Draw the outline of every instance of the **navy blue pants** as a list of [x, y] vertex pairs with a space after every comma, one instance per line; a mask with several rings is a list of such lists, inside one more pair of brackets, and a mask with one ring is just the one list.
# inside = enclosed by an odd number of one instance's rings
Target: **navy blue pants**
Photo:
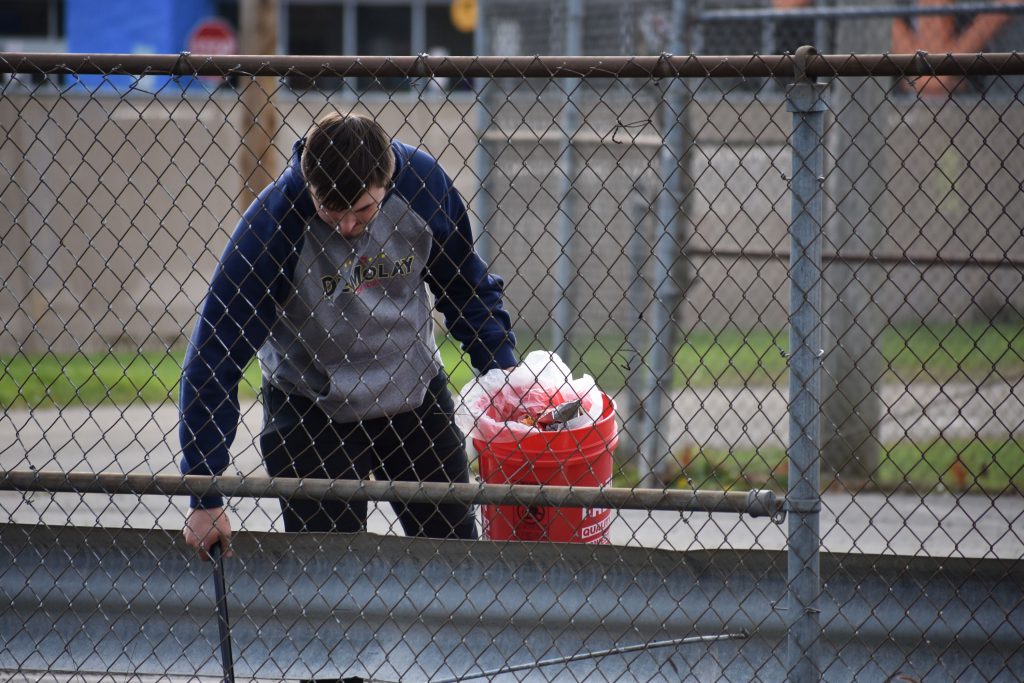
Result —
[[[263, 386], [267, 425], [260, 439], [261, 451], [270, 476], [324, 479], [367, 479], [371, 473], [379, 480], [446, 482], [469, 482], [468, 462], [463, 437], [453, 421], [454, 406], [445, 374], [441, 373], [430, 383], [425, 401], [418, 409], [388, 418], [378, 418], [349, 423], [335, 423], [310, 400], [286, 394], [271, 386]], [[281, 499], [285, 529], [290, 532], [317, 531], [357, 532], [365, 529], [367, 512], [366, 502], [353, 502]], [[477, 534], [473, 507], [459, 504], [392, 504], [406, 535], [436, 538], [476, 539]]]

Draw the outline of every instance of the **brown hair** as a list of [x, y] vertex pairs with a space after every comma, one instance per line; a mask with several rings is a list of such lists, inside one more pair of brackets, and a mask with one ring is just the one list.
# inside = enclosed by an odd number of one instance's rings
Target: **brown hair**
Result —
[[320, 202], [330, 210], [341, 211], [348, 209], [369, 187], [388, 187], [394, 170], [394, 160], [388, 136], [376, 121], [361, 115], [332, 112], [316, 122], [307, 136], [301, 159], [301, 168], [307, 184]]

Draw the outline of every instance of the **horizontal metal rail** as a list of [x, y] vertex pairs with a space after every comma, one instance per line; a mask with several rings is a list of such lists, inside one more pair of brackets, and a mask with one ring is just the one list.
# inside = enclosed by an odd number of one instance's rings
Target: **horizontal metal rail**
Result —
[[[99, 75], [218, 75], [275, 76], [408, 77], [412, 78], [455, 77], [629, 78], [644, 77], [792, 77], [798, 68], [794, 55], [675, 56], [665, 53], [658, 56], [431, 56], [427, 55], [391, 57], [371, 56], [288, 56], [266, 55], [226, 56], [194, 55], [187, 53], [159, 55], [0, 52], [0, 73]], [[920, 52], [912, 54], [814, 55], [807, 58], [806, 73], [810, 77], [865, 76], [1024, 75], [1024, 52], [936, 54]]]
[[[854, 254], [822, 254], [822, 261], [828, 263], [851, 263], [882, 265], [943, 266], [959, 268], [967, 267], [1024, 269], [1024, 259], [1002, 258], [928, 256], [907, 254], [898, 256], [888, 255]], [[692, 247], [685, 249], [685, 254], [692, 257], [711, 258], [744, 259], [763, 261], [778, 261], [789, 262], [790, 254], [786, 252], [739, 249], [725, 249]]]
[[990, 3], [966, 3], [954, 5], [928, 6], [913, 5], [825, 7], [814, 7], [780, 10], [759, 8], [711, 10], [698, 13], [693, 20], [698, 23], [719, 23], [743, 20], [764, 20], [775, 21], [809, 19], [838, 18], [910, 17], [936, 15], [989, 14], [993, 13], [1006, 14], [1024, 13], [1024, 3], [1006, 4]]
[[518, 485], [494, 484], [312, 479], [186, 475], [164, 475], [10, 470], [0, 472], [0, 490], [179, 496], [190, 495], [201, 497], [213, 495], [249, 498], [272, 498], [413, 503], [449, 503], [559, 507], [603, 507], [617, 509], [662, 510], [745, 513], [754, 516], [778, 517], [783, 511], [783, 502], [772, 491], [757, 489], [749, 491], [712, 491]]
[[534, 662], [512, 665], [462, 676], [441, 679], [431, 683], [456, 683], [483, 678], [491, 678], [498, 675], [548, 666], [565, 664], [588, 659], [595, 659], [612, 655], [621, 655], [648, 651], [659, 648], [693, 644], [710, 643], [725, 640], [743, 640], [749, 636], [746, 632], [686, 637], [628, 646], [623, 646], [588, 652], [581, 652], [573, 655], [547, 659]]

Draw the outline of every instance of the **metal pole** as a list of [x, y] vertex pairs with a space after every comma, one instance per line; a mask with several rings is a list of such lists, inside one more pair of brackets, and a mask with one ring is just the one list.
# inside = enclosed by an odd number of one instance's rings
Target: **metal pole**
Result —
[[1024, 3], [1003, 4], [996, 2], [971, 3], [916, 5], [898, 5], [892, 4], [881, 6], [872, 5], [827, 7], [823, 6], [806, 7], [797, 9], [782, 9], [752, 8], [709, 10], [698, 15], [697, 20], [706, 23], [728, 23], [740, 20], [827, 19], [884, 17], [913, 17], [934, 15], [1001, 14], [1015, 14], [1024, 12]]
[[775, 50], [776, 27], [776, 23], [774, 19], [767, 19], [762, 22], [760, 40], [761, 44], [760, 49], [760, 54], [773, 54]]
[[[572, 329], [577, 318], [572, 293], [576, 272], [573, 248], [573, 238], [577, 228], [576, 221], [578, 216], [575, 184], [578, 163], [574, 139], [580, 127], [580, 113], [576, 103], [581, 82], [579, 78], [567, 78], [563, 82], [566, 98], [560, 125], [562, 137], [555, 167], [561, 171], [560, 183], [559, 220], [556, 241], [559, 251], [556, 258], [553, 315], [552, 348], [570, 366], [573, 361]], [[566, 54], [579, 55], [582, 51], [583, 0], [566, 0], [567, 17], [566, 22]]]
[[446, 678], [433, 683], [460, 683], [481, 678], [490, 678], [503, 674], [511, 673], [554, 665], [562, 665], [574, 662], [616, 655], [622, 655], [638, 652], [647, 652], [654, 649], [665, 647], [677, 647], [681, 645], [710, 643], [727, 640], [745, 639], [749, 636], [745, 633], [724, 633], [724, 634], [701, 636], [693, 636], [653, 642], [628, 646], [621, 646], [590, 652], [581, 652], [576, 654], [503, 667], [462, 676]]
[[650, 421], [644, 410], [644, 394], [642, 388], [646, 383], [647, 368], [644, 362], [644, 354], [653, 344], [651, 329], [644, 316], [651, 293], [648, 280], [643, 276], [652, 257], [649, 241], [651, 202], [639, 186], [635, 185], [632, 193], [630, 215], [635, 217], [632, 233], [627, 244], [627, 252], [631, 273], [636, 275], [631, 279], [626, 293], [630, 320], [625, 327], [625, 343], [622, 355], [618, 360], [624, 371], [624, 384], [621, 399], [617, 399], [620, 416], [624, 425], [620, 433], [619, 452], [627, 455], [624, 465], [637, 469], [642, 478], [648, 471], [640, 454], [642, 445], [651, 433]]
[[790, 279], [789, 399], [790, 403], [789, 489], [786, 504], [790, 514], [788, 535], [788, 581], [789, 591], [788, 680], [794, 683], [818, 681], [820, 677], [816, 651], [820, 628], [817, 601], [820, 591], [819, 547], [820, 473], [819, 433], [820, 425], [820, 366], [823, 193], [825, 86], [812, 82], [800, 68], [814, 52], [814, 48], [805, 46], [797, 51], [796, 78], [788, 93], [788, 109], [793, 113], [791, 193], [792, 197]]
[[[413, 54], [422, 54], [427, 52], [430, 46], [427, 43], [427, 39], [426, 4], [424, 0], [413, 0], [410, 6], [411, 24], [411, 50]], [[429, 78], [424, 80], [429, 83]]]
[[[646, 318], [652, 332], [652, 343], [644, 357], [649, 369], [644, 386], [643, 410], [647, 418], [644, 423], [651, 426], [651, 432], [642, 440], [639, 484], [646, 487], [663, 486], [656, 474], [672, 447], [660, 429], [672, 404], [671, 396], [676, 334], [672, 333], [671, 327], [681, 284], [673, 279], [674, 264], [681, 256], [682, 244], [677, 243], [676, 237], [682, 202], [680, 190], [683, 173], [681, 163], [685, 152], [684, 123], [686, 101], [682, 82], [677, 78], [667, 78], [664, 82], [661, 122], [663, 141], [659, 154], [658, 165], [661, 183], [656, 200], [656, 233], [651, 278], [654, 293]], [[682, 34], [686, 8], [685, 0], [673, 0], [669, 53], [674, 54], [682, 50]]]
[[[271, 76], [278, 79], [282, 74], [316, 76], [332, 71], [346, 78], [423, 77], [427, 75], [461, 78], [582, 78], [735, 78], [790, 77], [794, 71], [794, 55], [764, 55], [753, 61], [749, 55], [603, 56], [427, 56], [365, 56], [189, 55], [95, 54], [0, 52], [0, 73], [45, 74], [116, 74], [201, 76], [208, 75]], [[807, 66], [807, 74], [832, 78], [850, 76], [1012, 76], [1024, 74], [1024, 52], [961, 53], [935, 53], [917, 52], [905, 54], [864, 54], [852, 60], [849, 55], [817, 55]]]
[[[479, 184], [474, 203], [477, 217], [476, 251], [485, 262], [489, 263], [493, 257], [493, 240], [491, 235], [492, 223], [495, 212], [495, 204], [491, 190], [495, 156], [494, 147], [495, 143], [490, 141], [487, 135], [492, 125], [492, 98], [490, 94], [497, 86], [487, 76], [476, 76], [474, 83], [477, 103], [476, 128], [478, 138], [475, 159], [475, 171]], [[474, 34], [474, 52], [479, 57], [487, 54], [490, 50], [490, 38], [487, 20], [488, 0], [478, 0], [476, 28]]]
[[0, 471], [0, 491], [32, 491], [174, 496], [193, 495], [199, 497], [214, 495], [236, 498], [279, 498], [299, 500], [332, 500], [352, 502], [445, 503], [563, 507], [604, 507], [618, 509], [726, 512], [778, 518], [782, 513], [781, 501], [769, 490], [727, 491], [674, 490], [668, 491], [605, 487], [580, 487], [430, 482], [345, 480], [223, 476], [123, 474], [114, 472], [71, 472], [24, 470]]
[[342, 24], [341, 28], [342, 38], [342, 49], [344, 54], [349, 55], [360, 55], [360, 47], [358, 37], [358, 9], [355, 2], [345, 2], [342, 7]]
[[[824, 18], [819, 17], [814, 19], [814, 45], [820, 48], [828, 43], [827, 37], [828, 33], [828, 21]], [[814, 0], [814, 9], [820, 9], [826, 7], [828, 0]], [[834, 46], [834, 40], [833, 44], [829, 46], [830, 51]]]

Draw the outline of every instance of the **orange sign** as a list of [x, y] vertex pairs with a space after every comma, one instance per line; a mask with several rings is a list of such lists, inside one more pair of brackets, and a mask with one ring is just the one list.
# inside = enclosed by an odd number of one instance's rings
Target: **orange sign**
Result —
[[477, 5], [476, 0], [453, 0], [450, 7], [450, 16], [452, 23], [457, 30], [464, 33], [468, 33], [473, 32], [476, 26], [477, 18]]
[[[892, 52], [897, 53], [910, 53], [921, 50], [943, 54], [948, 53], [968, 53], [981, 51], [1011, 18], [1009, 14], [984, 13], [977, 16], [961, 31], [957, 34], [954, 16], [945, 14], [925, 15], [916, 18], [916, 27], [911, 27], [905, 19], [899, 18], [893, 20], [892, 31]], [[914, 86], [920, 93], [945, 95], [955, 90], [963, 79], [957, 76], [920, 77], [914, 81]], [[953, 0], [918, 0], [917, 5], [930, 7], [951, 5]], [[1009, 0], [998, 0], [999, 4], [1006, 4]]]
[[[1011, 18], [1009, 14], [984, 13], [978, 15], [958, 34], [954, 16], [950, 14], [932, 14], [915, 17], [913, 27], [905, 18], [894, 18], [892, 24], [892, 53], [907, 54], [921, 50], [934, 53], [969, 53], [981, 51], [998, 33]], [[912, 86], [923, 94], [948, 94], [958, 87], [962, 79], [956, 76], [916, 78]], [[777, 9], [790, 9], [813, 6], [813, 0], [773, 0], [772, 5]], [[936, 7], [953, 5], [953, 0], [917, 0], [918, 7]], [[998, 4], [1009, 4], [1018, 0], [996, 0]]]

